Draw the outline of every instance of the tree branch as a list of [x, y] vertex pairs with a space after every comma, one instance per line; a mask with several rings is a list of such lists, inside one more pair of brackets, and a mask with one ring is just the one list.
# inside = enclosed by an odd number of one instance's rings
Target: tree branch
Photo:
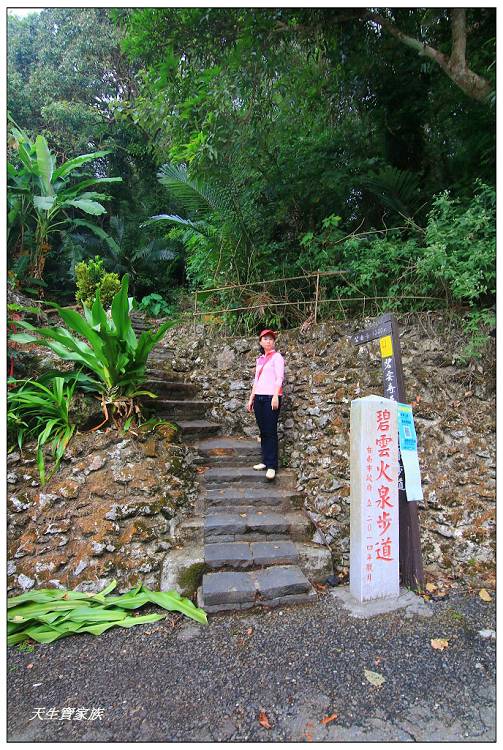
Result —
[[366, 17], [380, 26], [405, 45], [415, 50], [418, 54], [434, 60], [454, 83], [469, 97], [481, 102], [485, 101], [491, 90], [491, 85], [489, 81], [470, 70], [466, 62], [466, 11], [462, 9], [451, 9], [452, 48], [450, 57], [427, 44], [406, 34], [384, 17], [371, 11], [367, 12]]

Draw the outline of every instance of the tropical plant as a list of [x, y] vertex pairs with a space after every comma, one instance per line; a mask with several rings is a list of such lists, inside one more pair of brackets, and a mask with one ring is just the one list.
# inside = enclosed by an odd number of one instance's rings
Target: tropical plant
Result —
[[156, 613], [130, 617], [129, 612], [149, 603], [155, 604], [169, 611], [177, 611], [202, 624], [207, 624], [206, 613], [175, 591], [152, 591], [140, 583], [133, 589], [121, 595], [108, 596], [118, 583], [113, 579], [101, 592], [94, 594], [62, 589], [39, 589], [8, 598], [7, 604], [8, 608], [8, 645], [14, 645], [30, 638], [39, 643], [49, 643], [71, 634], [88, 633], [98, 635], [115, 626], [128, 628], [141, 624], [155, 622], [165, 618], [166, 614]]
[[388, 165], [378, 172], [369, 174], [361, 178], [361, 185], [377, 197], [380, 203], [395, 212], [405, 217], [413, 216], [418, 209], [419, 183], [419, 176], [412, 172], [398, 169]]
[[172, 307], [166, 302], [162, 296], [156, 293], [152, 293], [143, 297], [141, 301], [138, 305], [138, 309], [151, 317], [163, 317], [172, 313]]
[[86, 243], [87, 252], [92, 248], [102, 257], [106, 267], [121, 275], [129, 273], [131, 291], [137, 296], [139, 287], [149, 286], [157, 290], [164, 271], [169, 271], [170, 263], [175, 260], [179, 262], [180, 254], [174, 251], [174, 243], [162, 238], [146, 240], [139, 231], [138, 222], [131, 220], [127, 221], [121, 216], [114, 216], [110, 218], [109, 229], [109, 235], [114, 240], [113, 244], [102, 241], [97, 237], [87, 238]]
[[155, 396], [141, 387], [145, 379], [145, 367], [150, 352], [174, 323], [169, 321], [162, 324], [156, 331], [150, 330], [144, 331], [138, 339], [132, 327], [130, 315], [134, 299], [128, 297], [128, 274], [122, 278], [120, 291], [113, 297], [110, 316], [105, 313], [98, 290], [91, 309], [83, 304], [84, 316], [74, 310], [51, 303], [67, 327], [37, 327], [25, 321], [19, 321], [19, 325], [30, 333], [13, 334], [12, 340], [22, 343], [36, 342], [48, 347], [64, 360], [74, 361], [94, 374], [95, 379], [89, 377], [89, 382], [99, 394], [105, 419], [95, 429], [112, 420], [117, 427], [123, 426], [125, 422], [129, 424], [142, 412], [135, 399], [142, 395]]
[[101, 301], [105, 309], [109, 307], [113, 298], [120, 288], [120, 281], [118, 273], [105, 272], [102, 258], [96, 256], [88, 261], [82, 261], [76, 265], [75, 269], [76, 285], [77, 288], [76, 297], [77, 302], [90, 306], [98, 293]]
[[11, 128], [10, 147], [17, 155], [16, 164], [8, 162], [8, 249], [14, 257], [28, 254], [30, 259], [29, 274], [36, 279], [42, 279], [47, 254], [51, 249], [52, 236], [71, 226], [85, 227], [110, 243], [114, 242], [102, 228], [86, 220], [72, 217], [69, 212], [75, 209], [94, 216], [105, 214], [106, 210], [101, 201], [109, 201], [110, 195], [88, 189], [98, 184], [123, 181], [121, 177], [88, 177], [75, 184], [70, 184], [69, 176], [85, 164], [110, 154], [109, 150], [82, 155], [64, 162], [57, 168], [55, 155], [51, 153], [46, 138], [39, 134], [33, 143], [26, 133], [15, 127]]
[[[13, 388], [9, 389], [7, 397], [8, 408], [7, 413], [8, 432], [12, 450], [15, 444], [21, 449], [28, 440], [37, 439], [37, 461], [42, 487], [57, 469], [64, 454], [67, 445], [75, 430], [75, 425], [70, 423], [69, 409], [77, 382], [67, 382], [61, 377], [55, 377], [47, 384], [29, 379], [8, 382]], [[49, 443], [54, 463], [51, 473], [47, 477], [44, 454], [44, 448]]]
[[245, 280], [243, 273], [247, 263], [249, 271], [256, 248], [241, 206], [234, 191], [215, 179], [210, 183], [191, 177], [184, 166], [167, 163], [160, 168], [158, 175], [159, 182], [168, 188], [173, 197], [185, 208], [190, 217], [184, 218], [176, 214], [159, 214], [151, 217], [141, 226], [148, 226], [157, 222], [169, 222], [182, 230], [179, 236], [189, 250], [198, 242], [202, 241], [208, 249], [206, 256], [206, 263], [210, 262], [214, 269], [214, 277], [221, 273], [240, 282]]

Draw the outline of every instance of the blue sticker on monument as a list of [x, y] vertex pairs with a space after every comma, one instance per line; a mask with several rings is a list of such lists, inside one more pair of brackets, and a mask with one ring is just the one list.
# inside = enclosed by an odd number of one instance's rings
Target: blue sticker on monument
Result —
[[398, 409], [397, 413], [398, 419], [398, 425], [400, 449], [402, 451], [406, 450], [417, 451], [417, 439], [413, 420], [412, 407], [405, 404], [398, 404]]

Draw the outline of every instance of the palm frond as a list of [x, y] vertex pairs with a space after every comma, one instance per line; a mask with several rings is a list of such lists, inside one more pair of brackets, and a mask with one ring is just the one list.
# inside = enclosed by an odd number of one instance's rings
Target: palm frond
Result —
[[193, 221], [189, 219], [185, 219], [175, 214], [161, 214], [151, 217], [140, 226], [145, 227], [160, 221], [165, 221], [186, 228], [193, 230], [197, 233], [209, 238], [215, 236], [217, 230], [207, 221]]
[[376, 173], [363, 176], [360, 181], [363, 186], [376, 196], [383, 205], [403, 215], [411, 215], [418, 196], [420, 187], [418, 175], [412, 172], [398, 169], [388, 165]]
[[195, 178], [190, 177], [186, 168], [180, 165], [167, 163], [162, 166], [157, 174], [159, 181], [168, 188], [174, 197], [190, 212], [198, 216], [206, 216], [212, 212], [227, 214], [232, 208], [230, 197], [226, 189], [219, 185], [210, 185]]

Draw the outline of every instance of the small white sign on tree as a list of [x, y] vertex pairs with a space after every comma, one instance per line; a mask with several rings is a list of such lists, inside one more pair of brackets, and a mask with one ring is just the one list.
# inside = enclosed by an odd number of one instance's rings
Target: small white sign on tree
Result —
[[397, 405], [395, 401], [380, 396], [370, 396], [354, 400], [351, 405], [350, 432], [350, 472], [351, 494], [350, 519], [350, 592], [360, 602], [399, 595], [399, 553], [398, 448]]

